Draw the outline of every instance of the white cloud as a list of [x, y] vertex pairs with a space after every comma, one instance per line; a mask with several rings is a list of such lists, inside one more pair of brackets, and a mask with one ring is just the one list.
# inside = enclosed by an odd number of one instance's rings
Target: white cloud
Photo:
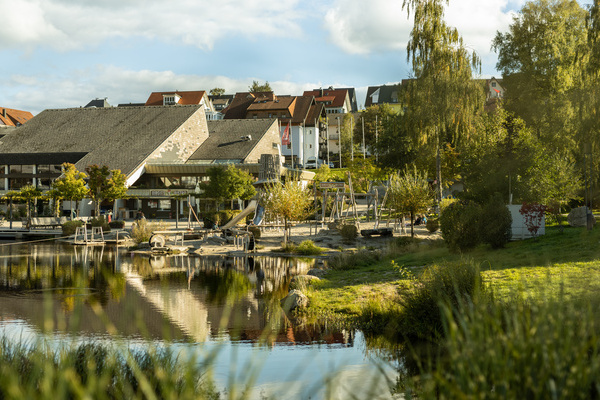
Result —
[[[70, 70], [67, 77], [40, 75], [31, 76], [23, 75], [14, 75], [4, 82], [6, 88], [0, 86], [0, 90], [3, 94], [3, 102], [14, 108], [29, 111], [36, 114], [47, 108], [67, 108], [84, 106], [92, 99], [106, 97], [109, 103], [115, 106], [121, 103], [144, 103], [152, 91], [187, 90], [209, 90], [216, 87], [224, 88], [228, 94], [247, 91], [253, 80], [264, 82], [261, 78], [250, 77], [243, 79], [236, 79], [220, 76], [181, 75], [170, 71], [128, 70], [113, 66], [98, 66], [91, 69]], [[268, 82], [277, 94], [301, 95], [303, 91], [319, 87], [319, 83], [297, 83], [289, 81]]]
[[[407, 19], [407, 12], [401, 9], [401, 1], [393, 0], [373, 0], [366, 6], [364, 0], [337, 0], [336, 5], [325, 14], [325, 25], [330, 34], [330, 39], [338, 46], [348, 53], [365, 54], [380, 51], [403, 49], [408, 41], [412, 24], [412, 17]], [[451, 26], [456, 27], [467, 45], [475, 50], [483, 57], [490, 52], [491, 43], [496, 31], [505, 31], [512, 20], [512, 11], [507, 11], [508, 0], [452, 0], [446, 12], [446, 22]]]
[[325, 16], [325, 27], [330, 33], [330, 40], [349, 54], [364, 54], [380, 50], [399, 49], [405, 47], [411, 27], [411, 23], [406, 17], [406, 13], [401, 10], [401, 2], [394, 0], [372, 0], [366, 3], [362, 0], [338, 0], [333, 8], [328, 11]]
[[126, 38], [135, 36], [182, 43], [210, 50], [216, 41], [229, 35], [240, 34], [247, 36], [283, 36], [298, 35], [301, 31], [298, 19], [304, 14], [297, 9], [297, 0], [282, 0], [275, 2], [268, 0], [225, 0], [217, 2], [206, 0], [179, 0], [175, 2], [160, 0], [108, 0], [95, 2], [66, 0], [0, 0], [0, 13], [3, 21], [0, 27], [0, 47], [26, 46], [32, 48], [38, 46], [47, 46], [55, 49], [66, 50], [76, 49], [99, 43], [108, 38]]

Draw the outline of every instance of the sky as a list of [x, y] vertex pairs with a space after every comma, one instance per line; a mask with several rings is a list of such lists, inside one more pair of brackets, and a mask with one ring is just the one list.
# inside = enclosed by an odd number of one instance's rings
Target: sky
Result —
[[[364, 105], [367, 87], [398, 82], [412, 75], [405, 51], [412, 24], [400, 0], [124, 0], [0, 0], [0, 106], [38, 113], [45, 109], [79, 107], [96, 98], [106, 98], [111, 105], [145, 102], [152, 91], [207, 90], [220, 86], [229, 94], [246, 91], [253, 81], [268, 82], [277, 95], [302, 95], [302, 91], [330, 87], [356, 87], [359, 107]], [[497, 55], [491, 51], [491, 42], [497, 31], [506, 32], [515, 14], [524, 4], [525, 0], [451, 0], [446, 12], [446, 23], [457, 28], [468, 46], [482, 58], [482, 77], [500, 76], [496, 70]]]

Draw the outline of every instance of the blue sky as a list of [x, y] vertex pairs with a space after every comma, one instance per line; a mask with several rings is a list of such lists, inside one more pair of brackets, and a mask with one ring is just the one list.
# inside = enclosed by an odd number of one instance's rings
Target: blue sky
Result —
[[[3, 21], [0, 25], [0, 106], [30, 111], [35, 114], [45, 109], [83, 106], [93, 99], [107, 97], [110, 104], [145, 102], [152, 91], [184, 90], [209, 90], [215, 87], [225, 88], [227, 93], [247, 90], [252, 81], [269, 82], [277, 94], [299, 95], [305, 90], [328, 86], [357, 88], [359, 106], [364, 104], [367, 86], [397, 82], [410, 75], [405, 49], [412, 23], [401, 8], [402, 0], [223, 0], [219, 1], [195, 0], [0, 0], [0, 13]], [[458, 28], [466, 43], [480, 55], [483, 61], [482, 76], [495, 76], [496, 55], [489, 48], [496, 31], [506, 31], [514, 14], [525, 2], [521, 0], [452, 0], [447, 12], [447, 22]]]

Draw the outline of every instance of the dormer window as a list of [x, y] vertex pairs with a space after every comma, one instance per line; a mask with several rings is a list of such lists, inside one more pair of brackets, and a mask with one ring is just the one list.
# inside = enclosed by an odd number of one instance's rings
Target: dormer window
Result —
[[163, 97], [163, 105], [173, 105], [178, 104], [181, 97], [179, 95], [175, 94], [164, 94]]

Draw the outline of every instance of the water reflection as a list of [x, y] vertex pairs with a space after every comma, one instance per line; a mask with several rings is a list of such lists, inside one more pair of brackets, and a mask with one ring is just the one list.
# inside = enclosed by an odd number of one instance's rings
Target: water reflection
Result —
[[48, 244], [27, 244], [0, 247], [0, 319], [6, 323], [12, 321], [25, 321], [36, 330], [75, 334], [93, 338], [116, 334], [121, 337], [134, 338], [181, 340], [190, 342], [227, 341], [298, 344], [319, 343], [353, 346], [354, 333], [350, 331], [335, 331], [319, 325], [296, 325], [282, 314], [279, 301], [287, 292], [291, 277], [313, 268], [314, 260], [273, 257], [163, 256], [133, 255], [113, 247], [75, 247], [58, 243]]

